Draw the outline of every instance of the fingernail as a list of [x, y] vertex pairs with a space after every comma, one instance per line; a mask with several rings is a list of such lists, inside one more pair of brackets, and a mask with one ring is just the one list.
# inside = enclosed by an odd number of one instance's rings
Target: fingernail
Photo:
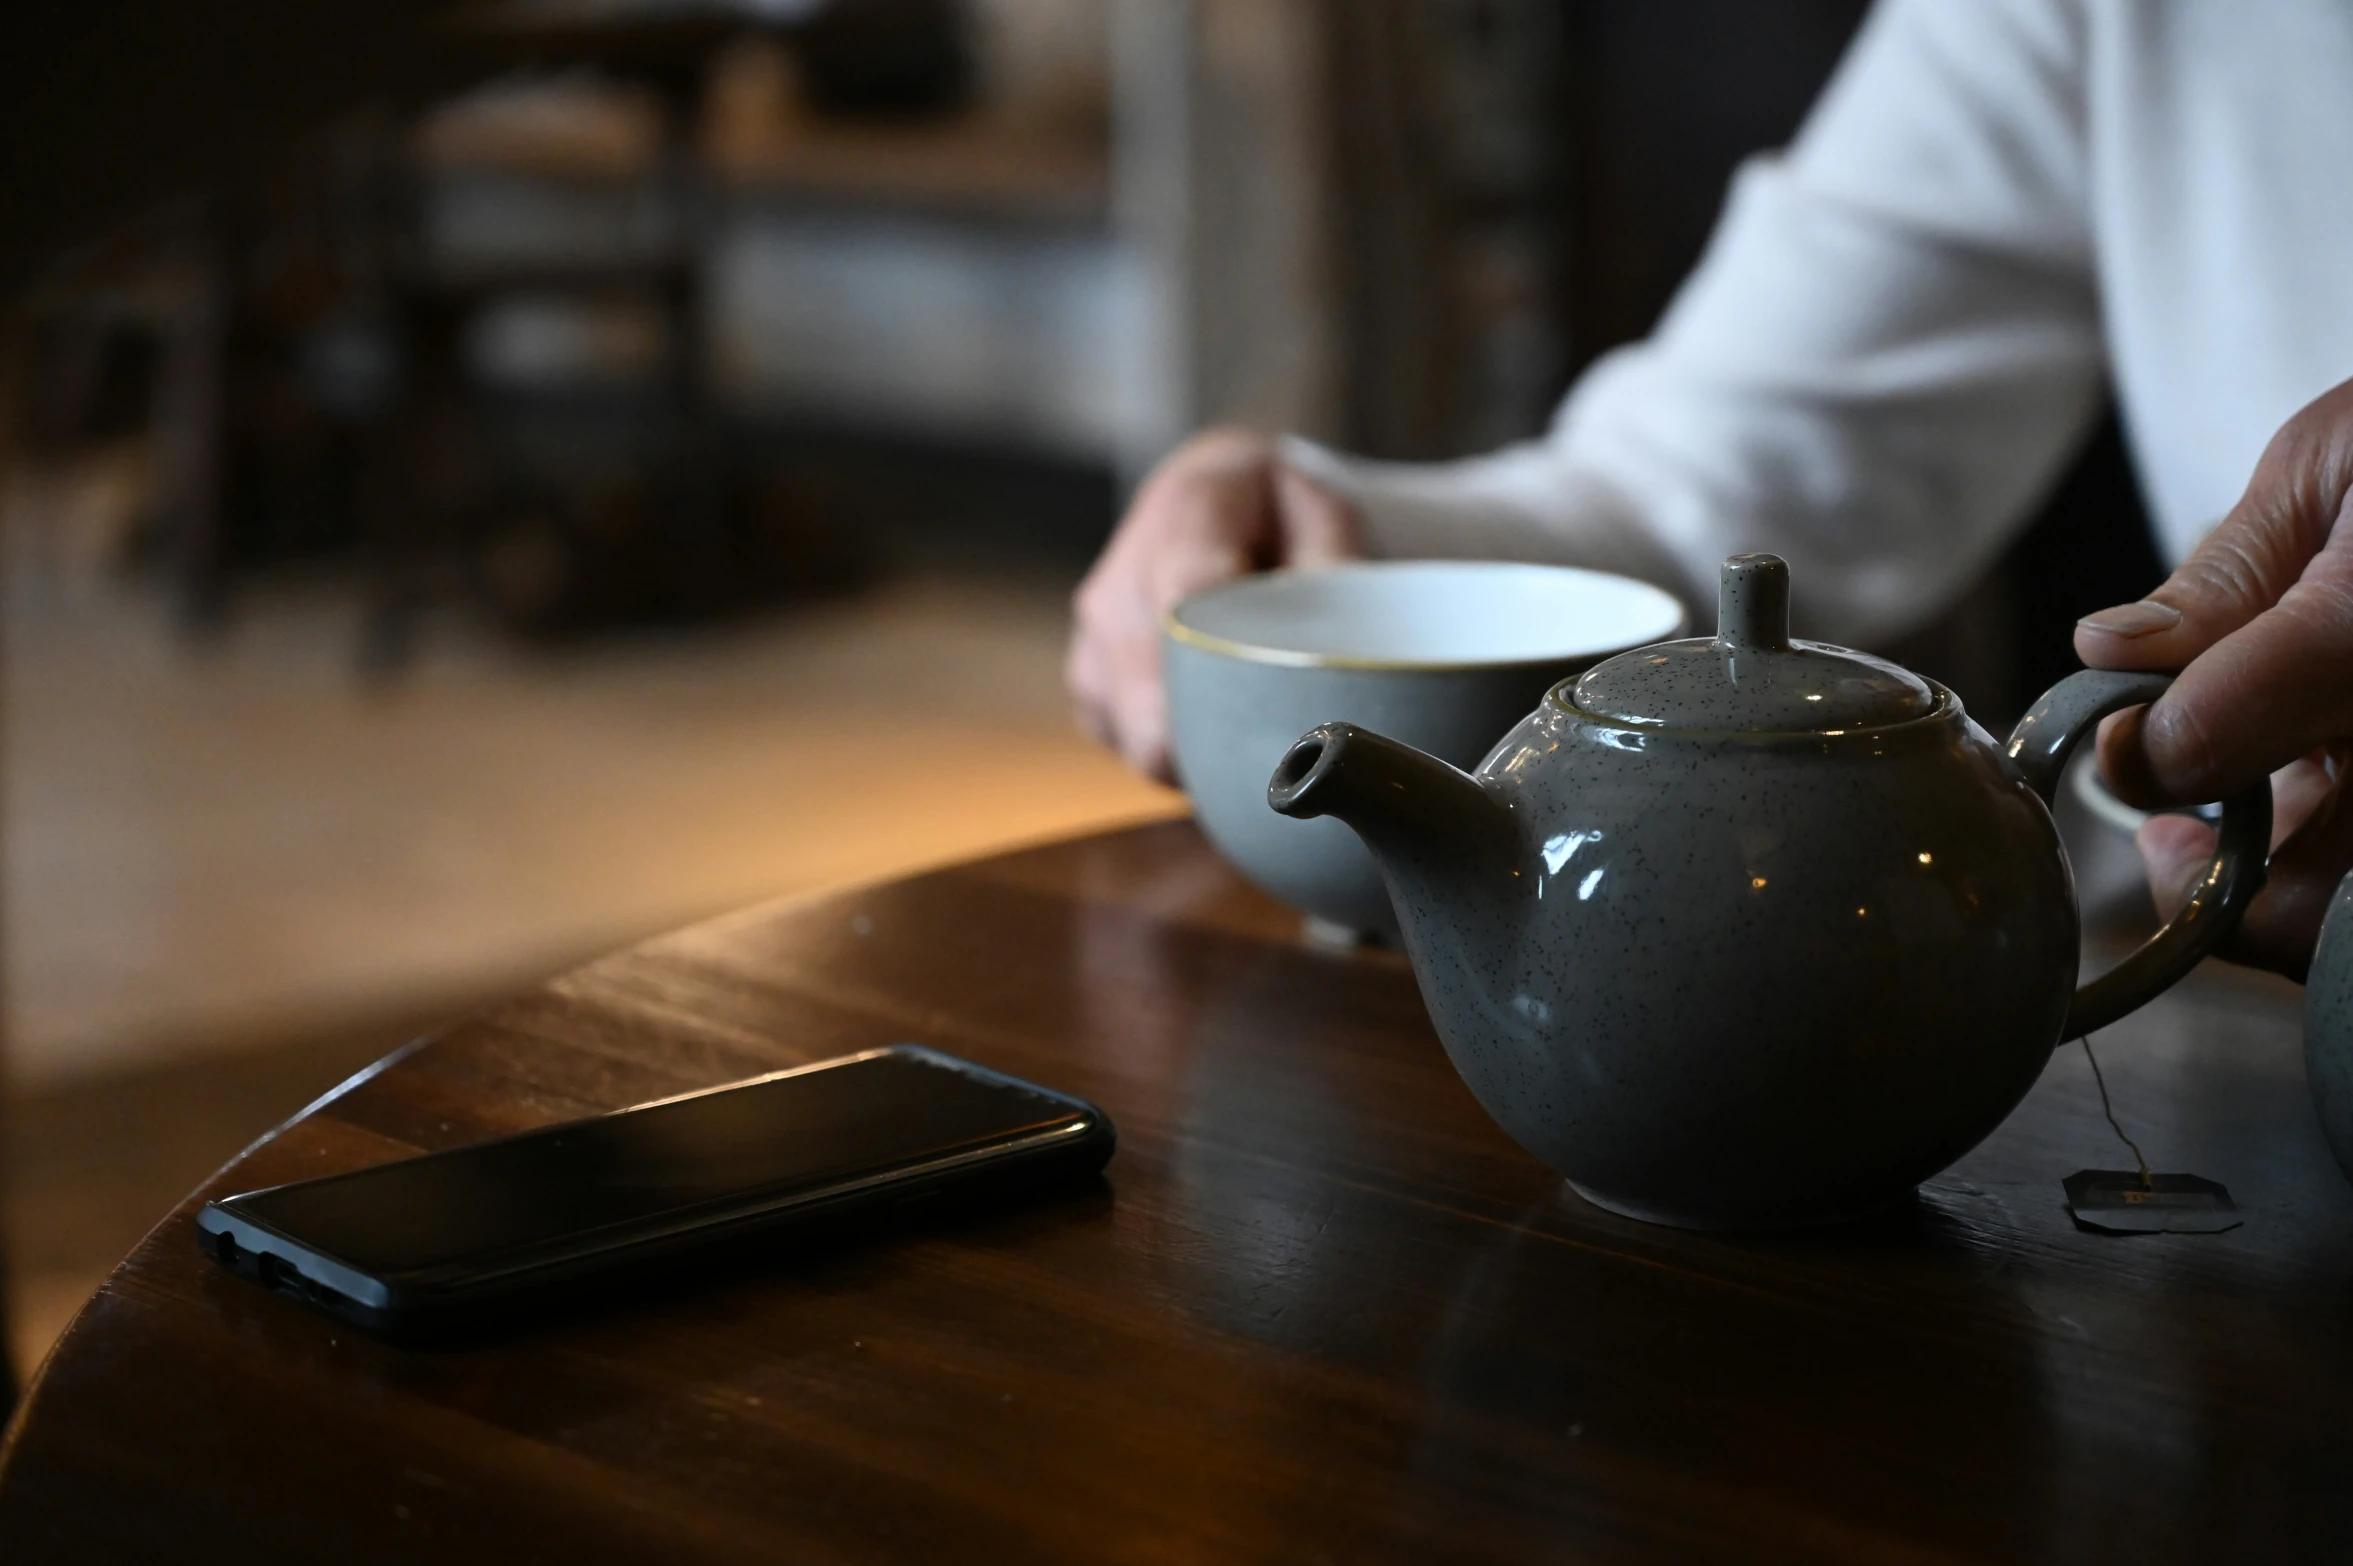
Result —
[[2181, 611], [2169, 605], [2151, 599], [2101, 610], [2078, 621], [2082, 628], [2128, 639], [2159, 633], [2177, 627], [2183, 619]]

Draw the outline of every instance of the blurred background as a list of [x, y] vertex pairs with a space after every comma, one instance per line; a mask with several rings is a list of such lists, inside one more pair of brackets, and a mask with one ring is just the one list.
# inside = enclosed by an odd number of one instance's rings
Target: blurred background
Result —
[[[1181, 807], [1073, 734], [1058, 682], [1068, 596], [1136, 476], [1192, 427], [1233, 419], [1395, 458], [1458, 455], [1533, 433], [1583, 363], [1646, 330], [1701, 247], [1738, 157], [1785, 141], [1861, 15], [1862, 0], [549, 0], [479, 6], [34, 0], [0, 29], [0, 224], [9, 300], [0, 388], [0, 557], [5, 559], [5, 1192], [15, 1354], [27, 1367], [116, 1259], [218, 1163], [351, 1071], [478, 1001], [692, 917]], [[1945, 621], [1896, 651], [2001, 720], [2064, 667], [2071, 619], [2157, 577], [2112, 427], [2003, 566]]]

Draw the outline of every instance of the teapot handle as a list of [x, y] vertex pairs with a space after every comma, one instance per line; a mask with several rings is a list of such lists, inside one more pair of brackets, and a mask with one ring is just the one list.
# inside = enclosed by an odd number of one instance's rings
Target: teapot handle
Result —
[[[2264, 885], [2271, 830], [2272, 805], [2269, 779], [2262, 779], [2223, 800], [2216, 855], [2184, 908], [2129, 957], [2077, 989], [2069, 1007], [2060, 1043], [2079, 1038], [2115, 1022], [2163, 992], [2221, 944]], [[2067, 762], [2080, 741], [2107, 715], [2155, 701], [2174, 681], [2170, 674], [2085, 670], [2065, 678], [2040, 698], [2013, 730], [2004, 751], [2047, 806], [2052, 806]]]

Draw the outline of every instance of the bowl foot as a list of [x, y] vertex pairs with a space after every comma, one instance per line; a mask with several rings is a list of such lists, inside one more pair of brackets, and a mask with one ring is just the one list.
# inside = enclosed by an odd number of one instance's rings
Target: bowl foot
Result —
[[1874, 1216], [1912, 1198], [1916, 1188], [1910, 1188], [1861, 1206], [1813, 1215], [1745, 1221], [1682, 1215], [1604, 1195], [1571, 1180], [1567, 1186], [1586, 1202], [1614, 1215], [1649, 1224], [1695, 1231], [1729, 1233], [1786, 1231], [1847, 1223]]
[[1302, 939], [1306, 944], [1330, 950], [1351, 951], [1361, 946], [1382, 944], [1376, 932], [1313, 915], [1306, 915], [1302, 923]]

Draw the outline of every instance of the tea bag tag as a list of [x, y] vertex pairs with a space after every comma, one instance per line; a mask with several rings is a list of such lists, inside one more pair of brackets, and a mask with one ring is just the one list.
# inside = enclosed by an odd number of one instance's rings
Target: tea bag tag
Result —
[[2244, 1220], [2222, 1184], [2193, 1175], [2151, 1172], [2143, 1152], [2118, 1121], [2089, 1035], [2080, 1040], [2097, 1086], [2103, 1114], [2116, 1137], [2135, 1155], [2137, 1170], [2081, 1170], [2062, 1181], [2071, 1215], [2078, 1226], [2093, 1232], [2121, 1235], [2156, 1233], [2218, 1233], [2237, 1228]]
[[2071, 1215], [2080, 1228], [2108, 1234], [2183, 1233], [2218, 1233], [2237, 1228], [2245, 1221], [2223, 1184], [2194, 1175], [2087, 1169], [2068, 1176], [2063, 1182]]

